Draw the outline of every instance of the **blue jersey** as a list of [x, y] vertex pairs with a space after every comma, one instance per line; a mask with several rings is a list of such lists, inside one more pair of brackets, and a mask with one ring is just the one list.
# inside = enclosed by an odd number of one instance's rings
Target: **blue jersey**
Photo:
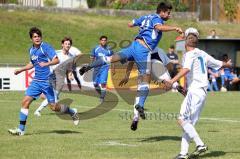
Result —
[[231, 69], [229, 68], [224, 68], [224, 74], [231, 74]]
[[[91, 57], [95, 58], [95, 60], [97, 60], [102, 57], [112, 56], [113, 54], [113, 52], [108, 48], [110, 47], [103, 47], [99, 45], [97, 46], [93, 49], [91, 53]], [[102, 66], [101, 65], [101, 69], [108, 69], [109, 67], [109, 65], [107, 64]]]
[[159, 24], [162, 25], [164, 24], [164, 20], [157, 14], [151, 14], [149, 15], [143, 16], [137, 19], [134, 19], [133, 21], [133, 25], [136, 26], [140, 27], [139, 32], [139, 33], [136, 37], [136, 38], [143, 39], [148, 46], [153, 51], [158, 44], [162, 36], [162, 31], [156, 30], [154, 27]]
[[50, 61], [56, 56], [57, 56], [55, 51], [52, 46], [46, 43], [42, 42], [39, 48], [37, 48], [33, 46], [29, 49], [30, 59], [30, 60], [33, 65], [35, 69], [35, 75], [33, 80], [41, 81], [48, 80], [50, 75], [52, 74], [52, 71], [49, 66], [42, 67], [38, 64], [42, 62], [46, 62]]

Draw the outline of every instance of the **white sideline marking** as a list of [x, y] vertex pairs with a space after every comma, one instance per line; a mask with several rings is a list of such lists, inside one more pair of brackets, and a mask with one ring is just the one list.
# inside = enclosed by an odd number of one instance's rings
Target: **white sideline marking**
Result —
[[[200, 117], [200, 120], [206, 120], [220, 122], [236, 123], [240, 123], [240, 120], [236, 120], [229, 118], [218, 118], [204, 117]], [[21, 101], [16, 101], [4, 100], [0, 100], [0, 103], [7, 103], [5, 102], [12, 103], [18, 103]], [[128, 112], [133, 112], [132, 110], [122, 109], [111, 109], [115, 111]], [[78, 107], [83, 108], [94, 108], [92, 107], [86, 106], [82, 106], [82, 105]], [[154, 112], [147, 112], [146, 110], [146, 113], [156, 113]]]
[[96, 145], [110, 146], [122, 146], [135, 147], [139, 145], [126, 144], [115, 141], [109, 141], [99, 144]]

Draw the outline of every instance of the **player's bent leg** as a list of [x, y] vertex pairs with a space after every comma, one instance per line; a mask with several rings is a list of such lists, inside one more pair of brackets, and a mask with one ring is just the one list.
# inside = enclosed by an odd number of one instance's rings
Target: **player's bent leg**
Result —
[[79, 124], [79, 120], [78, 113], [76, 108], [71, 108], [63, 104], [57, 103], [50, 103], [50, 107], [52, 111], [59, 112], [66, 114], [68, 114], [72, 117], [74, 125], [78, 125]]
[[80, 75], [82, 75], [86, 72], [92, 69], [93, 68], [94, 68], [107, 64], [117, 62], [121, 60], [122, 59], [120, 55], [118, 54], [114, 54], [113, 56], [107, 57], [108, 56], [99, 58], [90, 64], [83, 66], [79, 71]]

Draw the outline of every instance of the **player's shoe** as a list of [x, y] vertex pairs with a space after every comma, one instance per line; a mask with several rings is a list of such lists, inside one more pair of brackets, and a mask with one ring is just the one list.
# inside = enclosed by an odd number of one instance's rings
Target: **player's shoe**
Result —
[[130, 129], [134, 131], [137, 130], [138, 123], [138, 119], [137, 121], [133, 120], [130, 128], [132, 128]]
[[220, 91], [223, 92], [227, 92], [227, 89], [225, 87], [221, 87]]
[[40, 111], [36, 110], [34, 113], [35, 116], [40, 117], [41, 115]]
[[81, 66], [83, 67], [79, 69], [79, 73], [81, 76], [92, 68], [89, 67], [91, 66], [85, 65], [83, 66]]
[[177, 156], [172, 159], [188, 159], [189, 158], [188, 154], [185, 155], [179, 154]]
[[135, 106], [136, 109], [139, 113], [140, 116], [144, 121], [146, 118], [144, 111], [144, 108], [138, 105]]
[[187, 94], [187, 90], [180, 85], [179, 84], [176, 88], [178, 92], [182, 94], [184, 96], [188, 95]]
[[200, 146], [201, 145], [197, 146], [195, 151], [194, 152], [190, 154], [189, 159], [195, 159], [196, 158], [201, 154], [207, 151], [208, 149], [208, 147], [206, 145]]
[[77, 110], [76, 108], [72, 108], [72, 109], [74, 112], [73, 116], [72, 114], [71, 116], [73, 120], [74, 125], [78, 125], [79, 123], [79, 119], [78, 115]]
[[15, 129], [8, 129], [8, 131], [11, 135], [22, 136], [24, 135], [24, 131], [23, 131], [18, 128], [13, 128]]

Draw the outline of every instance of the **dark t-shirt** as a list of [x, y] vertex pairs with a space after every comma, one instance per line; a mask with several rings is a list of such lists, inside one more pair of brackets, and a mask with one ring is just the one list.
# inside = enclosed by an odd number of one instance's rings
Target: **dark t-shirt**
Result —
[[[178, 60], [178, 55], [174, 53], [167, 53], [168, 58], [171, 60]], [[174, 69], [178, 68], [177, 67], [177, 64], [174, 64]]]

